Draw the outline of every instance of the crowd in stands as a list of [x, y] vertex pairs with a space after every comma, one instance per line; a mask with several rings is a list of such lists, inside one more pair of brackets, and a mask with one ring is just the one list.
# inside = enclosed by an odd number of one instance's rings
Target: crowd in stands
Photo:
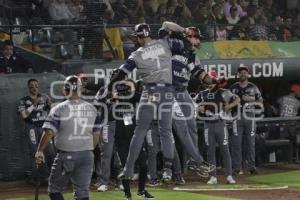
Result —
[[30, 17], [41, 17], [45, 23], [60, 24], [86, 23], [87, 21], [95, 23], [120, 24], [134, 24], [144, 22], [151, 24], [161, 24], [164, 20], [172, 21], [185, 26], [194, 25], [198, 26], [207, 40], [249, 39], [252, 40], [269, 40], [292, 41], [300, 38], [300, 0], [286, 0], [284, 1], [276, 0], [177, 0], [88, 0], [84, 1], [80, 0], [34, 0], [28, 1], [22, 0], [10, 1], [15, 4], [24, 6], [31, 9], [26, 11], [26, 15]]

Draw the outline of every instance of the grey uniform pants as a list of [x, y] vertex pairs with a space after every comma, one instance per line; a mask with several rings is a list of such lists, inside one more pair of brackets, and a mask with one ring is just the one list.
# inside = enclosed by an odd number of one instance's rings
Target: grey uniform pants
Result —
[[178, 103], [183, 114], [184, 115], [188, 130], [189, 133], [193, 143], [194, 143], [194, 145], [198, 150], [198, 138], [197, 125], [195, 115], [195, 108], [194, 103], [192, 99], [187, 90], [181, 91], [179, 91], [175, 89], [174, 96], [175, 99]]
[[115, 137], [115, 121], [109, 121], [102, 129], [102, 140], [100, 144], [100, 150], [101, 156], [100, 162], [98, 161], [96, 165], [96, 173], [100, 175], [99, 176], [100, 180], [99, 179], [100, 184], [106, 185], [108, 184], [110, 180], [111, 170], [111, 164], [112, 156], [114, 151]]
[[74, 191], [74, 198], [77, 199], [89, 198], [89, 188], [92, 175], [93, 167], [93, 162], [94, 156], [92, 151], [68, 152], [58, 152], [53, 163], [49, 179], [48, 190], [49, 193], [62, 193], [65, 187], [68, 183], [70, 179], [72, 183]]
[[[193, 133], [190, 132], [191, 128], [188, 126], [194, 126], [193, 120], [196, 123], [194, 116], [195, 115], [192, 115], [192, 119], [186, 120], [185, 116], [189, 116], [183, 113], [183, 110], [187, 111], [188, 107], [186, 104], [181, 104], [184, 106], [180, 106], [180, 103], [176, 102], [175, 102], [173, 118], [172, 119], [172, 124], [174, 132], [178, 137], [184, 149], [188, 154], [190, 156], [198, 163], [202, 163], [203, 162], [203, 158], [201, 154], [199, 152], [198, 143], [198, 138], [197, 134]], [[191, 108], [189, 108], [190, 111], [192, 107], [193, 108], [194, 108], [194, 104], [189, 104]], [[193, 135], [194, 137], [191, 136]]]
[[[148, 155], [148, 166], [149, 174], [151, 179], [157, 179], [157, 155], [161, 150], [160, 136], [158, 130], [158, 128], [156, 124], [152, 124], [151, 128], [152, 129], [148, 130], [146, 138], [147, 143]], [[174, 153], [173, 166], [174, 174], [180, 174], [181, 172], [181, 164], [179, 156], [176, 148], [174, 148]]]
[[[220, 121], [212, 122], [205, 122], [204, 126], [204, 130], [205, 142], [207, 146], [208, 162], [211, 164], [216, 165], [216, 145], [218, 144], [223, 159], [223, 163], [225, 168], [225, 176], [232, 175], [232, 164], [231, 159], [228, 142], [228, 133], [227, 128], [224, 121], [218, 120]], [[216, 170], [214, 170], [211, 174], [212, 176], [216, 176]]]
[[149, 130], [151, 124], [154, 119], [157, 118], [162, 145], [161, 148], [164, 156], [168, 162], [168, 165], [171, 166], [174, 155], [174, 141], [172, 133], [172, 115], [173, 93], [173, 87], [169, 86], [145, 86], [141, 96], [140, 102], [137, 109], [137, 113], [136, 126], [133, 137], [132, 137], [126, 164], [125, 167], [125, 176], [132, 177], [134, 172], [134, 166], [139, 154], [148, 130]]
[[[256, 122], [253, 120], [245, 119], [242, 115], [241, 119], [233, 122], [233, 133], [231, 137], [231, 148], [232, 162], [233, 170], [237, 171], [241, 170], [242, 166], [242, 162], [244, 162], [245, 166], [248, 170], [254, 170], [255, 168], [255, 138], [256, 126]], [[244, 159], [243, 155], [245, 155]]]

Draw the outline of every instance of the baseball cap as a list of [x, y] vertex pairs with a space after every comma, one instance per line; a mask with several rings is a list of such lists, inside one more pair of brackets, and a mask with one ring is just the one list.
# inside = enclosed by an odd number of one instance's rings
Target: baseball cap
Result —
[[298, 84], [292, 84], [290, 89], [291, 91], [296, 93], [300, 93], [300, 85]]
[[242, 70], [244, 70], [248, 72], [249, 72], [249, 67], [246, 65], [243, 64], [239, 66], [238, 71], [239, 72]]

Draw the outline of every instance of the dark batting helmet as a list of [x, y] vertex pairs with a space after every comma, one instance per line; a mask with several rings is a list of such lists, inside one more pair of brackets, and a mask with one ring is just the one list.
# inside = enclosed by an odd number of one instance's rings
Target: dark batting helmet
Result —
[[64, 90], [68, 92], [71, 91], [75, 91], [79, 90], [82, 84], [80, 79], [79, 77], [74, 75], [71, 75], [67, 77], [66, 78], [64, 82]]
[[132, 35], [135, 36], [142, 38], [145, 37], [150, 37], [150, 26], [148, 24], [144, 23], [139, 23], [141, 24], [137, 24], [134, 28], [134, 31]]

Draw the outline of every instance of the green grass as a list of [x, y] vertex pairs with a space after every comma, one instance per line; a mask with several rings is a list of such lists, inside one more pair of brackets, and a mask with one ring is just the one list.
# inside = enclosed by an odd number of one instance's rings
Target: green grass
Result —
[[249, 179], [247, 180], [253, 181], [257, 183], [267, 184], [278, 185], [287, 185], [290, 187], [300, 187], [300, 170], [296, 171], [294, 171], [282, 173], [278, 173], [267, 175], [259, 175], [247, 178]]
[[[227, 198], [225, 198], [210, 196], [198, 194], [185, 192], [170, 191], [170, 190], [157, 189], [155, 190], [150, 190], [152, 195], [153, 194], [156, 198], [158, 200], [230, 200]], [[90, 200], [123, 200], [123, 196], [124, 196], [123, 192], [110, 191], [108, 192], [100, 193], [92, 192], [90, 196]], [[32, 196], [31, 197], [21, 198], [11, 198], [5, 200], [30, 200], [34, 199]], [[65, 195], [64, 193], [65, 200], [72, 200], [72, 194], [70, 193], [66, 193]], [[134, 191], [132, 192], [133, 196], [133, 200], [141, 200], [141, 198], [138, 198], [135, 194], [137, 193]], [[41, 195], [39, 199], [42, 200], [49, 200], [49, 198], [45, 195]]]

